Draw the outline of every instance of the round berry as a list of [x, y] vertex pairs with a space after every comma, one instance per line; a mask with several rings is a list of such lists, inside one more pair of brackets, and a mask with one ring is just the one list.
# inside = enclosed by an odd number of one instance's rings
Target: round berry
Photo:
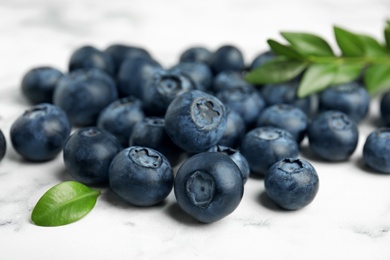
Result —
[[0, 128], [0, 162], [3, 159], [6, 153], [7, 145], [7, 143], [3, 133]]
[[383, 95], [380, 102], [380, 113], [382, 121], [385, 126], [390, 126], [390, 91], [389, 91], [384, 94]]
[[366, 165], [375, 170], [381, 172], [386, 173], [390, 173], [390, 128], [381, 128], [372, 132], [367, 138], [364, 145], [363, 150], [363, 158]]
[[210, 61], [210, 66], [215, 75], [223, 71], [230, 71], [228, 70], [237, 71], [241, 71], [245, 68], [244, 60], [243, 56], [241, 52], [237, 47], [229, 45], [225, 45], [217, 49], [213, 54]]
[[196, 46], [198, 47], [193, 47], [189, 48], [183, 52], [180, 56], [180, 62], [202, 62], [208, 64], [211, 58], [212, 54], [207, 48]]

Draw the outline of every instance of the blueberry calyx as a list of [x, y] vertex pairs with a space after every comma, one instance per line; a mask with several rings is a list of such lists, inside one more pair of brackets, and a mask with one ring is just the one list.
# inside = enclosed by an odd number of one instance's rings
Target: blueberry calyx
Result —
[[209, 130], [214, 128], [219, 124], [222, 119], [222, 114], [223, 108], [218, 104], [209, 99], [203, 97], [198, 99], [193, 102], [191, 110], [191, 114], [194, 122], [199, 126], [204, 129], [208, 129]]
[[338, 130], [350, 129], [352, 123], [351, 120], [344, 114], [338, 113], [331, 116], [330, 124], [331, 128]]
[[128, 153], [129, 158], [137, 164], [142, 167], [149, 168], [159, 168], [163, 162], [163, 159], [156, 153], [146, 148], [132, 148]]
[[182, 88], [180, 79], [174, 76], [169, 75], [165, 76], [164, 74], [161, 79], [158, 85], [157, 84], [157, 89], [163, 96], [174, 97], [180, 92], [183, 90]]
[[153, 117], [147, 117], [146, 119], [145, 117], [145, 122], [147, 125], [154, 126], [163, 126], [164, 124], [164, 120], [163, 118]]
[[262, 130], [258, 131], [255, 133], [256, 135], [259, 139], [268, 140], [273, 140], [277, 139], [281, 137], [283, 133], [280, 131], [276, 129], [272, 132], [261, 129]]
[[304, 166], [301, 160], [297, 159], [286, 158], [281, 161], [278, 167], [278, 169], [288, 174], [300, 173], [304, 167]]
[[186, 184], [186, 188], [187, 194], [192, 201], [194, 205], [203, 208], [207, 208], [209, 204], [213, 199], [215, 194], [215, 181], [213, 177], [206, 172], [202, 171], [195, 171], [189, 178]]
[[225, 147], [223, 146], [217, 145], [217, 152], [219, 152], [227, 155], [230, 156], [236, 153], [238, 151], [229, 147]]
[[24, 112], [24, 116], [29, 118], [32, 119], [44, 116], [47, 112], [47, 107], [45, 106], [38, 106]]
[[82, 130], [80, 134], [84, 136], [90, 137], [99, 135], [100, 133], [101, 135], [101, 131], [95, 128], [87, 128], [89, 129]]

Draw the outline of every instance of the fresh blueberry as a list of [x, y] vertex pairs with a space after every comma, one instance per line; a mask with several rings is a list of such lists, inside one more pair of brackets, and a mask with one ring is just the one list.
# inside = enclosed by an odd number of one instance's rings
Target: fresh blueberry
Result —
[[135, 125], [131, 134], [129, 142], [129, 146], [139, 146], [148, 147], [158, 151], [165, 155], [171, 164], [171, 165], [175, 165], [179, 162], [180, 156], [182, 151], [171, 139], [168, 135], [165, 128], [165, 121], [163, 118], [153, 117], [146, 117]]
[[115, 74], [116, 74], [124, 60], [128, 59], [132, 59], [138, 57], [151, 58], [151, 56], [148, 51], [145, 50], [145, 49], [133, 46], [130, 46], [122, 44], [113, 44], [106, 48], [104, 52], [110, 55], [114, 63], [114, 67]]
[[104, 129], [108, 131], [116, 137], [121, 143], [123, 147], [127, 147], [129, 138], [132, 132], [135, 125], [145, 117], [142, 108], [142, 102], [138, 99], [132, 96], [130, 96], [115, 101], [105, 108], [100, 114], [97, 122], [97, 126]]
[[257, 121], [257, 127], [266, 126], [271, 126], [287, 130], [295, 139], [299, 144], [303, 139], [306, 133], [308, 125], [308, 119], [306, 114], [300, 109], [292, 105], [284, 104], [279, 104], [268, 107], [264, 110], [260, 115]]
[[264, 52], [255, 57], [255, 58], [252, 62], [250, 66], [250, 70], [253, 70], [260, 67], [266, 63], [275, 59], [276, 55], [271, 51], [267, 51], [265, 52]]
[[390, 126], [390, 91], [389, 91], [382, 95], [380, 102], [380, 111], [382, 122], [383, 122], [385, 126]]
[[69, 137], [64, 146], [63, 153], [63, 157], [65, 166], [70, 175], [75, 179], [87, 185], [108, 185], [108, 173], [110, 164], [113, 159], [121, 150], [121, 146], [117, 138], [105, 130], [95, 127], [86, 127], [78, 130]]
[[255, 123], [260, 113], [263, 109], [265, 107], [265, 103], [263, 99], [253, 86], [247, 84], [241, 85], [233, 88], [228, 88], [218, 92], [216, 96], [228, 107], [232, 110], [238, 113], [242, 118], [244, 122], [248, 127]]
[[73, 54], [71, 55], [69, 63], [69, 72], [71, 72], [80, 69], [91, 69], [93, 68], [102, 70], [109, 74], [109, 75], [114, 76], [114, 72], [115, 66], [111, 56], [91, 46], [84, 46], [75, 50]]
[[212, 54], [209, 50], [204, 47], [191, 47], [184, 51], [180, 56], [180, 62], [203, 62], [207, 64], [210, 62]]
[[0, 162], [3, 159], [6, 153], [7, 143], [3, 133], [0, 128]]
[[172, 101], [167, 110], [165, 117], [165, 121], [167, 133], [176, 144], [187, 152], [202, 152], [217, 144], [222, 137], [226, 127], [226, 108], [220, 100], [213, 96], [197, 90], [192, 90], [179, 96]]
[[363, 150], [363, 157], [364, 161], [368, 166], [377, 171], [385, 173], [390, 173], [390, 128], [379, 128], [371, 133], [367, 138], [364, 145]]
[[244, 184], [245, 184], [250, 174], [250, 170], [248, 162], [246, 159], [239, 151], [229, 147], [218, 145], [212, 147], [207, 151], [210, 152], [217, 152], [228, 155], [238, 167], [240, 170], [243, 183]]
[[22, 92], [27, 99], [33, 104], [44, 103], [52, 103], [53, 99], [53, 93], [55, 88], [59, 81], [63, 77], [63, 73], [57, 69], [50, 67], [38, 67], [30, 70], [25, 74], [22, 80], [21, 86]]
[[178, 96], [186, 92], [194, 89], [195, 85], [191, 79], [177, 70], [161, 70], [156, 72], [153, 77], [146, 81], [143, 87], [143, 107], [145, 111], [148, 115], [157, 116], [164, 116], [167, 109], [172, 100]]
[[181, 62], [172, 68], [172, 70], [178, 70], [188, 77], [196, 84], [195, 88], [202, 91], [207, 92], [209, 92], [211, 89], [213, 81], [213, 75], [209, 67], [209, 66], [202, 62]]
[[240, 50], [236, 47], [229, 45], [224, 45], [216, 50], [212, 55], [210, 62], [210, 66], [215, 76], [216, 75], [223, 71], [241, 71], [245, 68], [244, 60], [243, 56]]
[[71, 127], [70, 123], [65, 113], [59, 107], [46, 103], [39, 104], [24, 112], [12, 125], [10, 134], [12, 144], [17, 153], [21, 155], [24, 158], [31, 161], [45, 161], [50, 160], [57, 156], [61, 151], [66, 140], [70, 133]]
[[286, 158], [277, 162], [270, 168], [265, 177], [264, 182], [266, 194], [279, 206], [285, 209], [292, 210], [296, 210], [305, 207], [313, 201], [319, 189], [319, 179], [316, 171], [312, 165], [305, 160], [301, 159]]
[[260, 175], [265, 175], [269, 168], [278, 161], [285, 158], [295, 158], [298, 156], [299, 152], [298, 144], [291, 134], [285, 130], [272, 127], [260, 127], [254, 129], [247, 133], [241, 145], [241, 153], [246, 158], [253, 173]]
[[121, 151], [114, 159], [111, 164], [109, 171], [109, 180], [111, 189], [120, 197], [127, 202], [137, 206], [149, 206], [154, 205], [164, 200], [169, 194], [173, 187], [174, 177], [172, 169], [167, 159], [162, 154], [155, 150], [149, 148], [137, 146], [132, 146]]
[[240, 86], [249, 84], [244, 80], [244, 79], [241, 73], [236, 71], [223, 71], [215, 76], [213, 83], [213, 91], [216, 93], [225, 89], [234, 88]]
[[142, 98], [143, 91], [142, 90], [144, 83], [155, 75], [156, 71], [158, 71], [162, 69], [161, 65], [156, 61], [150, 58], [140, 56], [132, 59], [128, 59], [123, 62], [120, 67], [117, 76], [118, 88], [120, 93], [124, 96], [128, 96], [132, 95], [138, 98]]
[[109, 75], [98, 69], [84, 69], [75, 71], [64, 77], [59, 83], [55, 90], [53, 99], [54, 103], [65, 111], [72, 123], [78, 126], [88, 126], [95, 125], [100, 112], [111, 103], [116, 100], [118, 96], [116, 87], [114, 81]]
[[319, 110], [322, 111], [335, 110], [340, 111], [344, 113], [357, 123], [366, 117], [369, 109], [370, 97], [367, 91], [361, 83], [354, 82], [344, 84], [331, 87], [326, 89], [320, 93], [319, 98]]
[[265, 85], [262, 91], [262, 95], [268, 107], [277, 104], [289, 104], [294, 105], [304, 111], [307, 115], [311, 115], [311, 108], [312, 104], [310, 96], [303, 98], [298, 98], [296, 92], [297, 94], [298, 83], [294, 81], [295, 82], [290, 82], [278, 84], [271, 84]]
[[310, 149], [321, 158], [331, 161], [340, 161], [347, 160], [355, 150], [358, 142], [358, 130], [356, 124], [345, 114], [339, 111], [326, 111], [315, 117], [308, 127], [308, 134]]
[[232, 213], [238, 206], [242, 198], [244, 189], [240, 171], [236, 164], [228, 156], [224, 154], [213, 152], [206, 152], [197, 154], [191, 157], [184, 162], [179, 169], [176, 175], [174, 183], [174, 191], [177, 202], [181, 209], [197, 220], [204, 223], [209, 223], [217, 221]]
[[246, 132], [246, 127], [244, 122], [241, 116], [236, 112], [228, 108], [227, 109], [227, 118], [226, 127], [222, 137], [217, 144], [220, 145], [234, 148], [238, 147], [241, 143], [241, 141], [244, 136]]

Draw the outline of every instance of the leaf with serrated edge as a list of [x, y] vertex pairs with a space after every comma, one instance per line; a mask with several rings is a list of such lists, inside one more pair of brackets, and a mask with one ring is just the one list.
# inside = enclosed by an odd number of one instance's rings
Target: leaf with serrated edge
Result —
[[339, 46], [344, 56], [356, 57], [363, 56], [364, 56], [365, 52], [364, 44], [363, 43], [359, 36], [354, 33], [348, 31], [339, 27], [335, 26], [334, 28], [334, 32], [337, 43]]
[[390, 65], [373, 65], [366, 69], [364, 76], [364, 80], [367, 90], [371, 93], [379, 92], [382, 91], [390, 89]]
[[287, 57], [291, 59], [298, 60], [302, 60], [303, 58], [303, 57], [300, 53], [295, 50], [290, 46], [286, 45], [284, 45], [274, 40], [270, 39], [267, 42], [269, 45], [271, 49], [275, 54], [280, 55]]
[[343, 64], [338, 66], [333, 80], [331, 84], [333, 85], [337, 85], [347, 83], [352, 81], [359, 77], [364, 66], [360, 64]]
[[319, 91], [323, 89], [332, 84], [334, 78], [337, 72], [337, 65], [332, 63], [327, 64], [314, 64], [310, 65], [306, 71], [300, 84], [298, 90], [298, 97], [302, 98], [311, 94]]
[[249, 83], [253, 84], [276, 83], [284, 82], [292, 79], [299, 75], [307, 67], [307, 63], [298, 61], [287, 60], [281, 59], [277, 59], [270, 61], [250, 72], [244, 77]]
[[54, 186], [45, 193], [38, 201], [32, 212], [31, 218], [34, 223], [39, 226], [59, 226], [72, 223], [82, 218], [92, 210], [96, 203], [97, 198], [100, 194], [100, 191], [94, 190], [80, 183], [73, 181], [67, 181]]
[[305, 33], [297, 33], [285, 32], [281, 32], [281, 34], [294, 48], [296, 50], [300, 53], [305, 55], [324, 56], [335, 56], [329, 44], [322, 38], [316, 35]]

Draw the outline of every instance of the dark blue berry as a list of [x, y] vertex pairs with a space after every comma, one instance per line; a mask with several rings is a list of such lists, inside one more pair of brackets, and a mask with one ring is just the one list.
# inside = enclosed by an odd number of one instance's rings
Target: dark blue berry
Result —
[[217, 93], [222, 90], [233, 88], [248, 84], [244, 79], [241, 73], [236, 71], [223, 71], [215, 76], [213, 83], [213, 90], [216, 94]]
[[234, 111], [229, 108], [227, 108], [227, 118], [226, 127], [222, 137], [218, 142], [218, 146], [219, 145], [235, 148], [240, 146], [242, 138], [243, 138], [246, 132], [246, 127], [244, 122], [242, 118], [238, 113]]
[[241, 52], [237, 47], [229, 45], [226, 45], [219, 48], [213, 53], [209, 64], [215, 76], [216, 75], [223, 71], [241, 71], [245, 68], [244, 60], [243, 56]]
[[7, 145], [7, 143], [3, 133], [0, 128], [0, 162], [3, 159], [6, 153]]
[[172, 70], [178, 70], [182, 73], [190, 78], [195, 84], [195, 88], [202, 91], [207, 92], [211, 90], [213, 82], [213, 75], [208, 65], [202, 62], [181, 62], [172, 68]]
[[250, 66], [250, 70], [253, 70], [260, 67], [266, 63], [275, 59], [276, 55], [271, 51], [267, 51], [265, 52], [264, 52], [255, 57], [255, 58], [252, 62]]
[[207, 48], [203, 47], [191, 47], [184, 51], [180, 56], [180, 62], [202, 62], [208, 64], [210, 61], [212, 54]]
[[363, 150], [363, 158], [366, 165], [375, 170], [381, 172], [386, 173], [390, 173], [390, 128], [381, 128], [372, 132], [367, 138], [364, 145]]
[[390, 126], [390, 90], [382, 95], [380, 102], [380, 113], [382, 121], [385, 126]]

